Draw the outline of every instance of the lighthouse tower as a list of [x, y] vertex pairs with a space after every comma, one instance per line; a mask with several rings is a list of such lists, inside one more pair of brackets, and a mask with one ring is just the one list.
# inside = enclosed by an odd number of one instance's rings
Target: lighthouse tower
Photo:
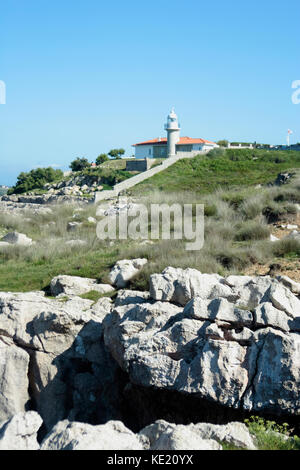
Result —
[[180, 127], [178, 122], [178, 118], [174, 110], [174, 108], [172, 108], [172, 109], [169, 115], [168, 114], [167, 122], [165, 125], [165, 131], [166, 129], [168, 135], [167, 138], [168, 147], [167, 150], [168, 157], [174, 157], [176, 154], [176, 145], [179, 141], [180, 137]]

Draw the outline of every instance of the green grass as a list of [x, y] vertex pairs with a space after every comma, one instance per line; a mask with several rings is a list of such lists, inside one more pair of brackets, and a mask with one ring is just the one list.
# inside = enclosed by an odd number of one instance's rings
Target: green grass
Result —
[[286, 170], [300, 167], [300, 152], [253, 150], [243, 149], [245, 150], [226, 150], [223, 155], [217, 158], [210, 158], [209, 155], [200, 155], [190, 159], [184, 159], [180, 160], [170, 167], [148, 180], [146, 180], [132, 189], [132, 194], [147, 194], [154, 190], [174, 192], [194, 191], [198, 193], [211, 193], [220, 188], [225, 189], [257, 185], [274, 181], [278, 173]]
[[115, 291], [107, 293], [104, 293], [102, 294], [96, 291], [93, 291], [93, 290], [79, 296], [81, 297], [81, 298], [93, 301], [95, 303], [100, 299], [104, 297], [108, 297], [112, 298], [116, 296], [117, 292]]
[[[112, 244], [98, 240], [96, 236], [96, 226], [87, 222], [87, 216], [96, 216], [96, 206], [87, 204], [82, 211], [71, 205], [53, 206], [52, 214], [42, 215], [26, 214], [22, 217], [0, 213], [0, 235], [15, 230], [25, 234], [37, 242], [35, 246], [27, 248], [10, 247], [0, 250], [0, 291], [27, 291], [46, 288], [53, 277], [62, 274], [94, 278], [107, 283], [108, 274], [113, 264], [120, 259], [144, 257], [150, 261], [143, 269], [129, 284], [129, 288], [144, 290], [149, 288], [149, 275], [160, 272], [168, 266], [197, 269], [204, 273], [233, 274], [242, 274], [252, 264], [274, 263], [283, 258], [294, 259], [300, 256], [300, 243], [294, 240], [284, 240], [273, 243], [269, 241], [269, 227], [265, 221], [266, 212], [270, 217], [281, 218], [289, 217], [295, 209], [294, 202], [299, 200], [300, 188], [299, 178], [294, 178], [290, 184], [280, 187], [262, 187], [258, 189], [252, 186], [242, 185], [241, 180], [236, 188], [222, 189], [209, 193], [192, 191], [192, 186], [189, 191], [161, 191], [154, 187], [145, 199], [146, 204], [155, 203], [201, 203], [205, 205], [205, 245], [200, 251], [192, 252], [186, 251], [185, 240], [159, 240], [150, 245], [141, 245], [139, 241], [129, 240], [116, 241]], [[207, 156], [178, 162], [183, 167], [177, 181], [186, 178], [185, 165], [189, 171], [195, 164], [197, 172], [200, 159], [204, 161], [203, 172], [213, 163], [224, 163], [224, 156], [211, 159]], [[234, 154], [226, 156], [228, 165], [244, 164], [250, 166], [258, 162], [249, 158], [249, 154]], [[65, 242], [72, 239], [80, 239], [86, 241], [86, 246], [70, 248]], [[83, 223], [75, 232], [67, 232], [67, 223], [74, 220]], [[267, 155], [264, 151], [261, 155], [262, 160], [275, 166], [271, 152]], [[285, 152], [284, 156], [289, 162], [296, 159], [292, 153]]]

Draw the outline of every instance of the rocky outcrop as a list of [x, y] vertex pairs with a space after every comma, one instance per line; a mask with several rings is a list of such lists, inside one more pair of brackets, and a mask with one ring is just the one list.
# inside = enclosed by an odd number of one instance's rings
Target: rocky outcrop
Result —
[[37, 434], [42, 424], [42, 420], [38, 413], [32, 411], [18, 413], [9, 420], [5, 422], [0, 423], [0, 450], [38, 450], [40, 447], [37, 438]]
[[[150, 285], [150, 295], [156, 302], [117, 306], [104, 321], [104, 337], [106, 345], [118, 363], [128, 374], [132, 383], [145, 388], [174, 391], [186, 395], [194, 396], [234, 409], [296, 415], [300, 412], [299, 388], [300, 384], [299, 352], [300, 344], [300, 301], [291, 291], [279, 282], [269, 277], [258, 277], [230, 276], [226, 279], [216, 275], [204, 275], [195, 270], [167, 268], [161, 275], [152, 275]], [[177, 306], [169, 302], [176, 302]]]
[[110, 421], [103, 425], [93, 426], [84, 423], [72, 422], [66, 420], [58, 423], [46, 437], [41, 446], [41, 450], [142, 450], [143, 448], [141, 443], [137, 436], [119, 421]]
[[[51, 293], [57, 298], [47, 298], [43, 292], [17, 293], [0, 293], [0, 423], [0, 446], [15, 434], [17, 446], [36, 446], [36, 433], [45, 438], [42, 449], [139, 449], [166, 450], [221, 449], [220, 441], [237, 447], [254, 448], [255, 443], [243, 424], [234, 422], [247, 414], [279, 415], [284, 419], [293, 419], [300, 414], [300, 300], [296, 294], [298, 285], [289, 279], [253, 276], [221, 276], [203, 274], [196, 270], [168, 268], [161, 274], [153, 274], [150, 283], [150, 292], [120, 290], [114, 300], [106, 296], [95, 302], [78, 297], [82, 293], [103, 288], [96, 280], [67, 276], [57, 276], [51, 283]], [[43, 420], [43, 426], [37, 416], [28, 414], [29, 410], [38, 412]], [[104, 291], [110, 293], [114, 288], [104, 284]]]
[[1, 350], [0, 361], [0, 400], [1, 420], [8, 419], [18, 412], [34, 409], [38, 411], [43, 419], [45, 429], [49, 429], [62, 419], [80, 420], [88, 422], [105, 422], [110, 418], [119, 417], [118, 405], [120, 401], [118, 395], [122, 382], [118, 375], [119, 369], [106, 350], [102, 340], [102, 320], [110, 312], [111, 299], [103, 298], [96, 303], [74, 296], [69, 300], [64, 299], [58, 300], [46, 298], [42, 292], [20, 294], [0, 293], [0, 346]]
[[110, 282], [118, 288], [124, 288], [128, 282], [130, 280], [147, 264], [148, 260], [140, 258], [139, 259], [127, 260], [122, 260], [117, 262], [111, 271], [109, 275]]
[[85, 278], [74, 276], [59, 275], [51, 280], [50, 287], [50, 291], [53, 296], [64, 295], [81, 295], [91, 291], [96, 291], [103, 294], [115, 291], [112, 286], [108, 284], [98, 284], [95, 279]]
[[153, 450], [222, 450], [220, 443], [229, 444], [239, 448], [254, 450], [256, 449], [255, 443], [245, 424], [237, 422], [232, 422], [225, 425], [217, 425], [205, 423], [192, 424], [188, 425], [181, 425], [171, 424], [163, 420], [159, 420], [140, 431], [139, 435], [146, 449]]

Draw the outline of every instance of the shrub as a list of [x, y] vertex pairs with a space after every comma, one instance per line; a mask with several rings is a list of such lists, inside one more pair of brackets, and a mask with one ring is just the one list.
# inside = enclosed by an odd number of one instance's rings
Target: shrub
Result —
[[15, 194], [24, 193], [34, 189], [42, 189], [46, 183], [50, 183], [58, 180], [63, 177], [63, 172], [60, 170], [55, 170], [51, 167], [46, 168], [39, 168], [32, 170], [27, 173], [22, 171], [18, 176], [16, 185], [8, 190], [8, 194]]
[[217, 158], [223, 157], [225, 154], [225, 149], [221, 147], [217, 148], [215, 148], [211, 150], [207, 153], [207, 157], [212, 159]]
[[256, 439], [258, 449], [263, 450], [300, 450], [300, 438], [297, 436], [290, 436], [291, 432], [287, 423], [278, 424], [274, 421], [270, 421], [260, 417], [255, 416], [251, 416], [251, 418], [244, 421], [250, 432], [250, 433], [254, 435]]
[[208, 217], [211, 217], [216, 215], [217, 213], [217, 209], [215, 205], [205, 205], [204, 208], [204, 215]]
[[109, 158], [107, 154], [100, 154], [96, 159], [96, 165], [100, 165], [105, 162], [109, 160]]
[[266, 226], [259, 223], [253, 221], [249, 221], [244, 223], [237, 232], [235, 236], [235, 240], [240, 241], [255, 240], [259, 240], [268, 238], [270, 234], [269, 228]]
[[88, 167], [90, 167], [90, 165], [89, 161], [85, 158], [78, 158], [71, 162], [70, 166], [71, 170], [75, 172], [77, 171], [81, 171]]

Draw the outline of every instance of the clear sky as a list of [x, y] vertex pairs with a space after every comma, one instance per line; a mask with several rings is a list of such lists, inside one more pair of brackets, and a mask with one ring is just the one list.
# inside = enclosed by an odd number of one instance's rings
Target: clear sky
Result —
[[130, 144], [164, 135], [163, 124], [172, 105], [179, 116], [183, 135], [214, 140], [226, 138], [232, 141], [255, 141], [267, 143], [286, 143], [287, 128], [293, 129], [292, 142], [300, 141], [300, 105], [291, 104], [292, 82], [300, 79], [300, 0], [212, 0], [203, 2], [199, 0], [142, 1], [62, 0], [7, 0], [1, 3], [0, 16], [0, 79], [6, 83], [7, 91], [6, 105], [0, 105], [0, 184], [13, 184], [20, 171], [27, 171], [37, 166], [57, 165], [65, 170], [75, 157], [84, 156], [92, 161], [100, 154], [116, 147], [124, 147], [128, 156], [134, 152]]

